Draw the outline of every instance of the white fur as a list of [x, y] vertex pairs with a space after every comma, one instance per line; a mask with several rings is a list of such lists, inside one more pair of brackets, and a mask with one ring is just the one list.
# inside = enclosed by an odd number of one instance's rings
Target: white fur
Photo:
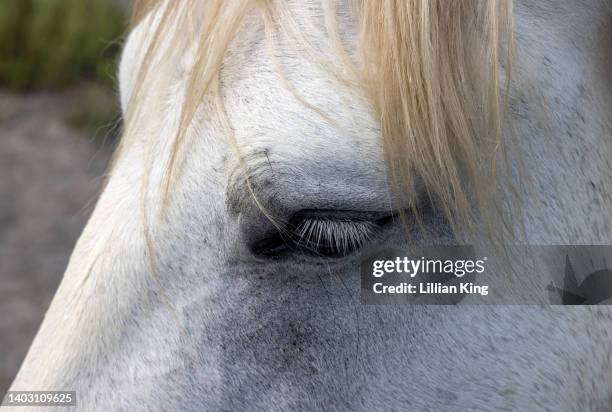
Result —
[[[77, 390], [78, 410], [160, 410], [430, 410], [607, 411], [612, 406], [612, 310], [608, 307], [372, 307], [359, 304], [359, 277], [356, 258], [333, 261], [298, 255], [277, 262], [252, 255], [247, 245], [270, 226], [236, 176], [240, 173], [217, 120], [201, 118], [189, 133], [189, 155], [175, 187], [168, 218], [154, 234], [158, 283], [151, 272], [142, 235], [138, 190], [145, 154], [135, 145], [122, 157], [75, 249], [64, 279], [11, 390]], [[514, 94], [511, 109], [537, 196], [527, 196], [524, 207], [528, 241], [541, 244], [611, 244], [612, 175], [610, 171], [612, 94], [610, 18], [604, 2], [518, 0], [516, 7], [516, 28], [519, 53], [514, 76], [522, 90], [539, 90], [546, 116], [535, 110], [537, 94]], [[276, 215], [285, 216], [302, 209], [382, 210], [389, 205], [377, 126], [363, 100], [336, 85], [303, 56], [285, 43], [278, 52], [289, 79], [303, 98], [338, 121], [333, 125], [299, 102], [282, 84], [271, 66], [260, 25], [253, 19], [239, 35], [223, 65], [224, 99], [237, 139], [254, 173], [254, 187]], [[182, 71], [178, 66], [175, 82], [161, 109], [152, 113], [142, 134], [156, 159], [165, 157], [180, 107]], [[128, 40], [120, 70], [122, 105], [126, 108], [138, 62], [141, 34], [137, 27]], [[313, 0], [293, 3], [301, 19], [319, 24], [322, 12]], [[154, 170], [148, 199], [154, 215], [161, 171]], [[91, 273], [82, 270], [103, 250]], [[447, 241], [442, 230], [438, 242]], [[184, 337], [177, 322], [187, 329]]]

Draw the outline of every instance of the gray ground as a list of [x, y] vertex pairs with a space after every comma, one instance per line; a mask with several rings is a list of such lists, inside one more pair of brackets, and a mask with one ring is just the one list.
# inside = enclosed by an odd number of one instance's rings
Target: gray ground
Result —
[[72, 249], [91, 211], [102, 182], [102, 177], [111, 152], [111, 144], [103, 144], [104, 130], [76, 129], [67, 125], [79, 104], [78, 92], [72, 91], [59, 94], [50, 93], [21, 96], [0, 92], [0, 398], [8, 387], [27, 351], [60, 280]]

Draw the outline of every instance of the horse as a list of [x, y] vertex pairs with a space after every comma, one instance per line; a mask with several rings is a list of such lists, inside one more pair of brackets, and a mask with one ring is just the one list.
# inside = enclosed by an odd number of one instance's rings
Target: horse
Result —
[[[119, 65], [119, 90], [126, 127], [100, 198], [73, 252], [65, 275], [10, 390], [76, 390], [78, 410], [272, 410], [453, 410], [606, 411], [612, 406], [612, 312], [608, 306], [492, 306], [362, 305], [359, 299], [359, 252], [372, 245], [451, 245], [474, 239], [496, 246], [517, 242], [540, 244], [611, 244], [612, 146], [611, 9], [605, 0], [517, 0], [513, 2], [417, 0], [405, 1], [141, 1]], [[530, 184], [516, 183], [522, 174]]]

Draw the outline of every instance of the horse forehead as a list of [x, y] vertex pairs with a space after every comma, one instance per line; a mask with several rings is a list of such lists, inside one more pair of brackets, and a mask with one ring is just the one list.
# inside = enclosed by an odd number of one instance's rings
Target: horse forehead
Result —
[[[339, 156], [351, 157], [360, 152], [358, 160], [380, 162], [379, 126], [359, 86], [349, 87], [334, 76], [344, 68], [339, 66], [331, 67], [322, 65], [318, 58], [337, 65], [341, 59], [337, 51], [322, 46], [317, 48], [323, 52], [320, 56], [310, 56], [297, 44], [279, 40], [273, 49], [263, 40], [264, 32], [256, 29], [259, 22], [247, 19], [245, 23], [246, 30], [240, 33], [229, 49], [224, 61], [221, 76], [223, 102], [238, 143], [247, 150], [285, 152], [286, 156], [316, 157], [331, 149]], [[306, 33], [315, 42], [320, 40], [319, 36]]]
[[[226, 50], [220, 76], [223, 102], [238, 141], [248, 151], [250, 145], [267, 147], [289, 145], [295, 149], [304, 149], [309, 156], [331, 147], [338, 148], [337, 152], [351, 156], [351, 149], [356, 146], [364, 147], [363, 153], [373, 161], [379, 161], [377, 138], [379, 134], [378, 124], [373, 117], [369, 106], [358, 87], [351, 89], [343, 86], [315, 60], [320, 58], [333, 69], [342, 71], [340, 56], [327, 37], [321, 3], [316, 1], [288, 1], [287, 6], [295, 18], [296, 28], [320, 55], [314, 56], [305, 51], [304, 45], [281, 35], [276, 36], [273, 44], [267, 41], [263, 20], [258, 10], [253, 10], [245, 16], [235, 37]], [[148, 15], [131, 33], [126, 43], [120, 64], [119, 76], [122, 106], [126, 108], [147, 43], [146, 28], [155, 25], [156, 15]], [[188, 76], [196, 60], [197, 42], [195, 38], [191, 45], [180, 51], [174, 74], [173, 104], [167, 109], [175, 112], [180, 111], [181, 89], [187, 85]], [[341, 1], [338, 8], [338, 27], [348, 51], [354, 47], [357, 37], [348, 8]], [[198, 126], [205, 128], [214, 128], [214, 120], [209, 122], [200, 118]], [[221, 132], [204, 133], [209, 136], [220, 135], [219, 142], [224, 140]], [[221, 144], [209, 140], [207, 144]]]
[[[361, 90], [344, 86], [314, 58], [304, 51], [302, 46], [286, 39], [280, 39], [272, 46], [266, 42], [263, 22], [257, 12], [246, 16], [235, 38], [226, 51], [220, 75], [222, 101], [236, 142], [248, 163], [252, 159], [262, 160], [262, 156], [250, 156], [265, 153], [265, 161], [295, 166], [311, 181], [322, 180], [325, 175], [334, 174], [339, 179], [349, 177], [349, 169], [354, 169], [353, 175], [372, 175], [367, 185], [379, 185], [379, 180], [384, 180], [384, 166], [379, 127]], [[222, 185], [231, 183], [227, 176], [239, 165], [227, 143], [227, 131], [219, 126], [218, 113], [213, 110], [204, 116], [197, 116], [192, 130], [196, 139], [190, 139], [190, 144], [201, 146], [199, 150], [192, 150], [189, 157], [198, 172], [210, 177], [209, 182], [215, 181]], [[182, 108], [182, 89], [186, 86], [189, 71], [196, 61], [196, 42], [182, 51], [176, 69], [166, 109], [168, 116], [177, 117]], [[142, 57], [137, 52], [141, 47], [143, 26], [139, 25], [130, 35], [121, 62], [120, 77], [122, 101], [129, 97], [136, 67]], [[322, 32], [301, 27], [302, 32], [327, 62], [341, 62], [336, 50], [326, 45]], [[309, 8], [298, 2], [294, 11], [298, 19], [307, 20], [321, 26], [321, 15], [316, 8]], [[351, 30], [343, 28], [342, 32], [352, 39]]]

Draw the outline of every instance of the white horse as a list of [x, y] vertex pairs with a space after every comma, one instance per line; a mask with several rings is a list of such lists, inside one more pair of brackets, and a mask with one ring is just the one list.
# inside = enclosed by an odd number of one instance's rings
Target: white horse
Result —
[[[366, 2], [329, 6], [313, 0], [256, 3], [237, 1], [176, 2], [172, 14], [158, 4], [133, 30], [125, 46], [119, 74], [122, 105], [128, 121], [125, 136], [99, 202], [74, 251], [67, 271], [11, 390], [76, 390], [78, 410], [230, 410], [428, 410], [609, 411], [612, 406], [612, 311], [609, 307], [457, 306], [368, 306], [359, 304], [359, 248], [374, 242], [387, 246], [404, 239], [402, 223], [384, 218], [393, 207], [385, 164], [396, 158], [414, 160], [420, 183], [449, 212], [465, 208], [452, 173], [440, 172], [455, 160], [469, 173], [466, 144], [487, 142], [468, 138], [479, 126], [461, 126], [495, 107], [478, 104], [479, 93], [508, 73], [497, 65], [501, 55], [489, 52], [488, 59], [461, 62], [447, 46], [481, 41], [493, 52], [503, 16], [469, 20], [469, 14], [496, 2], [458, 1]], [[523, 166], [535, 190], [520, 196], [524, 241], [537, 244], [612, 244], [612, 70], [612, 14], [605, 0], [517, 0], [513, 10], [515, 41], [508, 122], [521, 149]], [[379, 135], [394, 134], [389, 125], [399, 118], [416, 140], [437, 138], [441, 164], [422, 163], [407, 148], [385, 152]], [[370, 55], [381, 59], [360, 66], [391, 79], [370, 78], [373, 85], [346, 70], [357, 59], [361, 31], [380, 25], [368, 44]], [[447, 219], [433, 218], [423, 211], [421, 221], [435, 243], [453, 243], [458, 231]], [[288, 222], [301, 230], [294, 238], [320, 232], [317, 238], [302, 241], [280, 236], [277, 229]], [[420, 37], [421, 54], [401, 55], [410, 44], [413, 27]], [[499, 71], [482, 70], [484, 88], [459, 69], [482, 67]], [[408, 102], [414, 86], [426, 91], [388, 117], [385, 110]], [[372, 21], [358, 24], [353, 14], [369, 6]], [[443, 153], [451, 136], [464, 136], [450, 153]], [[422, 203], [409, 196], [410, 210], [420, 210]], [[490, 115], [481, 126], [495, 128], [495, 115]], [[454, 204], [443, 187], [457, 188]], [[387, 59], [395, 60], [397, 71], [386, 71]], [[409, 233], [406, 242], [419, 243], [419, 235]], [[437, 83], [446, 94], [428, 90]], [[453, 59], [453, 67], [435, 56]], [[473, 36], [456, 40], [457, 32]]]

